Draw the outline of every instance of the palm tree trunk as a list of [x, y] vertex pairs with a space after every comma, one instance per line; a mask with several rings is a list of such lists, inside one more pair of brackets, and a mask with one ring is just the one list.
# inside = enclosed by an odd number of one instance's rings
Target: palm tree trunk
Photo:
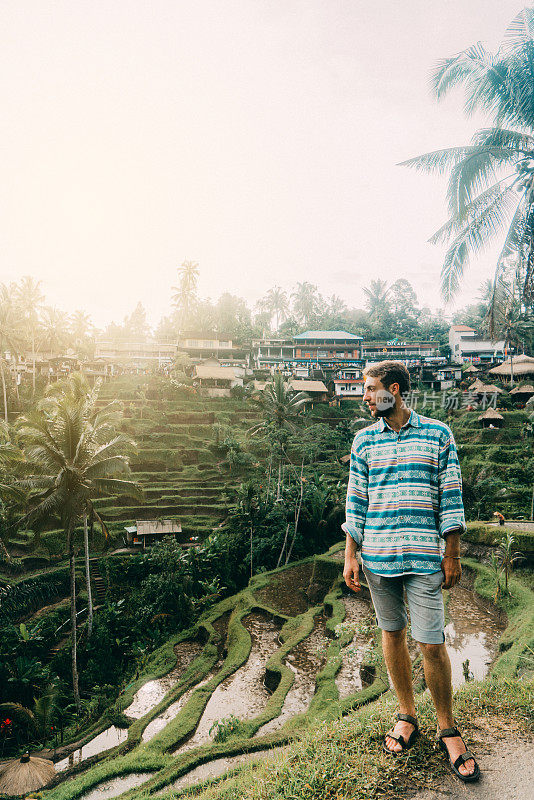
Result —
[[89, 640], [92, 634], [93, 618], [93, 605], [91, 585], [90, 563], [89, 554], [89, 542], [88, 527], [87, 512], [84, 512], [83, 520], [84, 532], [84, 546], [85, 564], [86, 582], [88, 598], [88, 609], [87, 632], [87, 639]]
[[7, 394], [7, 390], [5, 378], [4, 367], [2, 362], [0, 362], [0, 369], [2, 386], [4, 409], [4, 417], [6, 425], [8, 424], [8, 415]]
[[510, 384], [512, 388], [514, 384], [513, 364], [513, 355], [511, 351], [510, 353], [510, 366], [511, 370], [510, 377], [511, 377]]
[[71, 636], [72, 640], [71, 647], [71, 656], [72, 676], [74, 700], [78, 713], [81, 711], [77, 663], [77, 634], [76, 611], [76, 587], [75, 568], [74, 537], [74, 521], [70, 520], [66, 529], [67, 547], [69, 558], [70, 584], [70, 605], [71, 627]]

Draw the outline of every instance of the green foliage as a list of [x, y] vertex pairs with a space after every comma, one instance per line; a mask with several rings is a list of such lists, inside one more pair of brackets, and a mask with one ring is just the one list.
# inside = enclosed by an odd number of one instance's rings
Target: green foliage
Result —
[[217, 743], [223, 743], [232, 736], [237, 736], [240, 732], [241, 722], [233, 713], [227, 717], [221, 719], [217, 719], [209, 729], [209, 735], [213, 736], [213, 740]]

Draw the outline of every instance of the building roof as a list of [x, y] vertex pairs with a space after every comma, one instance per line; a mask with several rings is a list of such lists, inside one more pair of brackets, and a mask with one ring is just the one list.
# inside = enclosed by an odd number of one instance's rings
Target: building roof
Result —
[[478, 394], [482, 394], [484, 393], [489, 394], [502, 393], [503, 390], [494, 385], [490, 384], [484, 384], [479, 381], [477, 385], [475, 385], [476, 382], [469, 387], [470, 391], [474, 391]]
[[155, 534], [160, 535], [179, 533], [183, 530], [180, 523], [178, 520], [136, 520], [137, 536], [151, 535]]
[[524, 386], [515, 388], [510, 391], [510, 395], [526, 394], [530, 394], [530, 395], [534, 394], [534, 385], [529, 384]]
[[360, 341], [364, 338], [348, 332], [342, 331], [307, 331], [292, 337], [296, 340], [322, 339], [331, 340], [351, 340]]
[[485, 419], [496, 419], [503, 420], [504, 418], [503, 416], [492, 408], [488, 408], [486, 411], [478, 416], [478, 421]]
[[207, 365], [201, 364], [195, 366], [195, 372], [194, 377], [202, 379], [227, 379], [232, 380], [236, 378], [236, 377], [233, 367], [228, 367], [213, 365]]
[[[524, 354], [513, 356], [513, 369], [514, 375], [534, 374], [534, 358], [528, 356]], [[502, 375], [511, 376], [511, 366], [510, 359], [507, 359], [501, 364], [489, 370], [489, 373], [497, 375]]]
[[471, 363], [465, 368], [464, 372], [466, 373], [479, 372], [480, 370]]
[[289, 388], [294, 391], [302, 391], [310, 393], [327, 393], [327, 388], [323, 382], [318, 380], [291, 380], [289, 383]]
[[464, 325], [454, 325], [450, 327], [452, 328], [451, 329], [459, 332], [464, 331], [474, 331], [474, 329], [468, 326]]

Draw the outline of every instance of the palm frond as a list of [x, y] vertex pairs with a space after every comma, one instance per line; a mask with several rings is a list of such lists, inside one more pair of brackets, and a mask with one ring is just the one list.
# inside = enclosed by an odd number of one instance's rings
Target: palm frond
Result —
[[483, 45], [479, 42], [456, 55], [439, 61], [430, 76], [430, 87], [432, 92], [440, 100], [454, 87], [463, 85], [465, 90], [465, 111], [468, 116], [478, 108], [482, 108], [487, 112], [495, 111], [501, 106], [506, 90], [505, 82], [506, 78], [506, 70], [501, 61], [486, 50]]
[[492, 237], [502, 230], [511, 214], [512, 205], [517, 205], [517, 197], [514, 192], [510, 191], [502, 196], [498, 196], [462, 229], [445, 255], [441, 276], [441, 291], [445, 302], [450, 302], [458, 290], [464, 269], [472, 253], [478, 252], [484, 248]]
[[121, 480], [114, 478], [96, 478], [91, 482], [99, 494], [119, 494], [128, 496], [140, 500], [144, 500], [144, 493], [141, 487], [132, 481]]
[[471, 145], [469, 146], [447, 148], [429, 152], [406, 160], [399, 163], [398, 166], [405, 166], [414, 168], [425, 172], [442, 174], [447, 170], [454, 166], [459, 162], [473, 154], [480, 152], [480, 147]]
[[503, 188], [501, 184], [508, 178], [505, 178], [482, 193], [461, 211], [452, 216], [443, 226], [430, 237], [429, 242], [435, 244], [448, 241], [454, 235], [465, 228], [471, 220], [475, 219], [494, 203], [504, 199], [506, 194], [511, 192], [515, 196], [514, 190], [508, 186]]
[[[447, 192], [447, 196], [450, 214], [454, 215], [461, 212], [467, 206], [475, 200], [476, 196], [487, 189], [490, 181], [497, 181], [497, 170], [511, 163], [515, 163], [518, 159], [518, 155], [513, 151], [500, 148], [481, 148], [478, 153], [472, 155], [458, 163], [451, 169]], [[499, 182], [511, 181], [516, 177], [515, 173], [502, 178]]]

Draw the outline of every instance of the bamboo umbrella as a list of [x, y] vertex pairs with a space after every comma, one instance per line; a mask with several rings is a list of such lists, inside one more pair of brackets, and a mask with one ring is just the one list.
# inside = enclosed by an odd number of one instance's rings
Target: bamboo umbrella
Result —
[[24, 795], [40, 789], [49, 783], [57, 775], [53, 762], [47, 759], [34, 757], [26, 753], [21, 758], [10, 762], [0, 774], [0, 793], [11, 795]]

